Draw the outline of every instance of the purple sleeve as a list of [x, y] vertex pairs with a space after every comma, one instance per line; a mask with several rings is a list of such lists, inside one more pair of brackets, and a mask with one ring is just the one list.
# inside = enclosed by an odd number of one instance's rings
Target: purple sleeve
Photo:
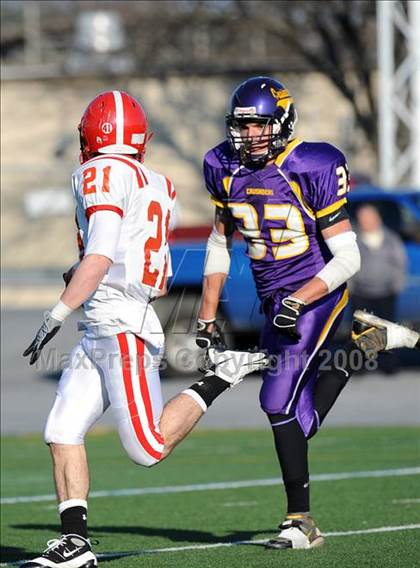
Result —
[[328, 162], [311, 176], [311, 205], [317, 218], [321, 218], [338, 210], [347, 202], [347, 195], [349, 188], [349, 176], [348, 167], [344, 155], [336, 149], [336, 154], [333, 159]]
[[219, 168], [212, 166], [206, 158], [205, 158], [203, 167], [205, 184], [207, 189], [210, 194], [210, 199], [216, 206], [221, 207], [225, 207], [226, 193], [224, 190], [223, 179], [223, 175]]

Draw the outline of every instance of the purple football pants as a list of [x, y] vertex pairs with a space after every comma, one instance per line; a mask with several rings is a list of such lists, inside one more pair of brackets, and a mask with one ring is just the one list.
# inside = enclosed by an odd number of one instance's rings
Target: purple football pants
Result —
[[299, 342], [295, 342], [279, 334], [272, 322], [273, 316], [278, 313], [281, 297], [275, 300], [266, 316], [266, 322], [261, 335], [261, 346], [275, 356], [273, 363], [263, 374], [263, 383], [260, 393], [260, 401], [262, 409], [268, 414], [286, 414], [292, 419], [296, 417], [304, 433], [308, 436], [314, 420], [319, 428], [318, 417], [313, 406], [313, 395], [322, 358], [319, 352], [328, 346], [342, 318], [343, 312], [348, 300], [348, 291], [342, 287], [310, 305], [305, 309], [298, 321], [298, 329], [302, 336]]

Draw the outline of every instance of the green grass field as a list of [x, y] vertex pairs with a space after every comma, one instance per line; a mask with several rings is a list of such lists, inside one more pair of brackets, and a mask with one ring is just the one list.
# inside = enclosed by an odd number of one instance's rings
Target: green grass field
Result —
[[[273, 533], [284, 512], [283, 488], [273, 485], [259, 486], [255, 483], [248, 487], [175, 492], [163, 491], [155, 494], [97, 497], [91, 498], [89, 511], [90, 537], [99, 541], [95, 548], [104, 566], [193, 568], [214, 567], [232, 568], [309, 567], [337, 568], [356, 567], [420, 567], [420, 468], [405, 475], [397, 471], [356, 478], [320, 480], [318, 474], [384, 470], [420, 467], [420, 428], [327, 428], [311, 441], [311, 471], [315, 478], [312, 484], [312, 509], [320, 527], [325, 533], [358, 531], [362, 534], [330, 536], [325, 547], [308, 551], [268, 551], [258, 543], [229, 546], [231, 542], [254, 540], [260, 541]], [[278, 477], [279, 472], [272, 447], [271, 433], [267, 431], [199, 431], [188, 438], [165, 463], [148, 470], [137, 467], [126, 458], [114, 433], [93, 433], [88, 441], [92, 478], [91, 492], [268, 479]], [[59, 529], [54, 501], [46, 498], [42, 501], [2, 505], [2, 562], [9, 564], [39, 553], [47, 540], [54, 537]], [[2, 498], [53, 494], [48, 452], [38, 436], [2, 439]], [[367, 532], [370, 528], [401, 527], [389, 532]], [[404, 530], [410, 524], [418, 527]]]

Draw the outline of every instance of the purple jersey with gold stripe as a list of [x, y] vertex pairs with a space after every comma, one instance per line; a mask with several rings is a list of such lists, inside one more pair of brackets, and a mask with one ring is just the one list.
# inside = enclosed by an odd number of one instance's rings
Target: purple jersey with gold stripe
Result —
[[249, 169], [240, 164], [237, 157], [226, 140], [207, 153], [204, 160], [204, 173], [206, 185], [212, 200], [219, 207], [228, 208], [235, 224], [247, 243], [249, 256], [258, 294], [261, 300], [277, 290], [286, 295], [292, 293], [317, 274], [332, 257], [319, 231], [319, 220], [328, 216], [334, 223], [334, 216], [345, 203], [348, 189], [348, 169], [344, 155], [335, 147], [327, 143], [307, 142], [296, 139], [289, 143], [285, 150], [276, 158], [275, 163], [259, 169]]

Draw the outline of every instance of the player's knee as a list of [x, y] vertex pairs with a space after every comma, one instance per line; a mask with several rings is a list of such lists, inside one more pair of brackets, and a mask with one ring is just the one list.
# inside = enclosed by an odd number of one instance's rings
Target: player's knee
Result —
[[123, 411], [118, 419], [118, 427], [121, 444], [129, 458], [137, 465], [145, 467], [151, 467], [163, 460], [164, 442], [162, 435], [155, 429], [150, 428], [148, 423], [142, 423], [134, 421], [130, 415], [129, 419]]
[[271, 413], [267, 412], [267, 416], [270, 423], [272, 427], [282, 426], [288, 424], [296, 419], [297, 418], [295, 416], [281, 413]]
[[127, 451], [129, 458], [137, 465], [148, 468], [152, 467], [159, 463], [162, 460], [163, 456], [162, 454], [158, 455], [151, 455], [143, 451]]
[[144, 446], [138, 443], [132, 442], [133, 441], [126, 442], [122, 439], [122, 444], [127, 455], [135, 464], [144, 467], [148, 468], [153, 466], [160, 462], [163, 458], [163, 452], [154, 450], [151, 448], [144, 448]]
[[306, 437], [307, 437], [308, 440], [315, 436], [319, 430], [319, 426], [315, 423], [313, 423]]
[[73, 433], [51, 430], [47, 428], [44, 432], [44, 442], [49, 445], [55, 444], [72, 445], [84, 445], [84, 436], [79, 433]]
[[50, 416], [47, 421], [44, 431], [44, 440], [46, 444], [54, 444], [77, 445], [84, 444], [85, 433], [76, 428], [72, 427], [69, 423], [59, 420], [57, 416], [52, 417]]

